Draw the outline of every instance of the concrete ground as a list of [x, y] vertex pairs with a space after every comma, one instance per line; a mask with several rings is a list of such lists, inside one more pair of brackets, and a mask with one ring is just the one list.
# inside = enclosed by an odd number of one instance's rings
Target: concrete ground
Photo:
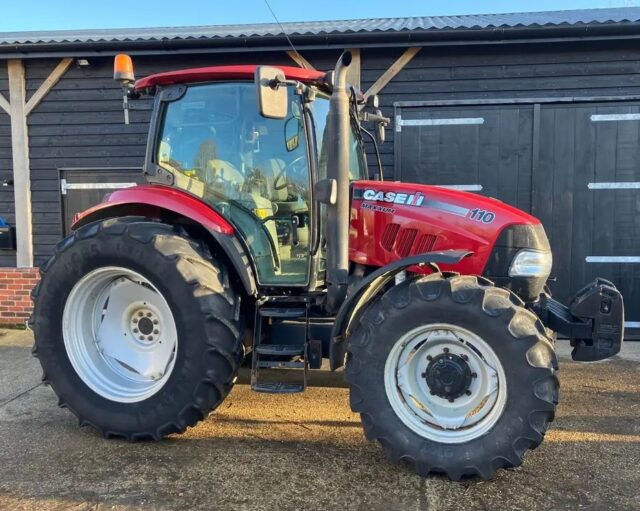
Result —
[[[29, 332], [0, 330], [0, 509], [22, 510], [185, 509], [241, 509], [484, 510], [607, 510], [640, 509], [640, 342], [627, 344], [622, 356], [606, 362], [579, 365], [566, 359], [567, 347], [562, 347], [561, 374], [562, 390], [558, 418], [542, 446], [529, 454], [523, 467], [499, 472], [493, 481], [451, 482], [438, 477], [421, 479], [402, 466], [389, 465], [378, 446], [365, 441], [358, 417], [349, 410], [346, 388], [311, 388], [304, 394], [284, 396], [251, 393], [246, 384], [239, 384], [217, 412], [185, 434], [154, 443], [131, 444], [117, 440], [104, 440], [89, 428], [79, 428], [70, 412], [58, 408], [52, 390], [40, 384], [40, 368], [30, 354], [32, 339]], [[331, 383], [335, 378], [324, 376], [320, 381]]]

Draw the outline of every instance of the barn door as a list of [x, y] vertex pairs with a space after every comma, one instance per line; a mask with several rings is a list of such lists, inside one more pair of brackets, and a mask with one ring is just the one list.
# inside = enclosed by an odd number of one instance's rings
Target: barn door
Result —
[[533, 181], [533, 212], [544, 224], [554, 250], [554, 274], [558, 280], [551, 285], [555, 295], [564, 302], [585, 283], [596, 277], [602, 277], [613, 281], [622, 293], [625, 301], [626, 328], [635, 329], [640, 328], [640, 108], [637, 103], [563, 104], [540, 105], [540, 141], [539, 164]]
[[404, 181], [456, 187], [494, 197], [528, 211], [531, 206], [531, 184], [533, 109], [532, 105], [492, 106], [427, 107], [397, 108], [395, 122], [395, 179]]
[[94, 167], [90, 168], [60, 168], [60, 183], [62, 220], [63, 232], [65, 236], [69, 233], [74, 215], [100, 203], [105, 194], [112, 190], [134, 186], [144, 181], [141, 168], [123, 168]]
[[554, 297], [565, 303], [584, 285], [599, 276], [612, 280], [624, 295], [626, 325], [635, 335], [640, 329], [640, 286], [640, 102], [584, 102], [490, 105], [428, 106], [396, 106], [394, 155], [396, 180], [458, 187], [497, 198], [532, 214], [541, 220], [550, 239], [554, 257], [551, 286]]

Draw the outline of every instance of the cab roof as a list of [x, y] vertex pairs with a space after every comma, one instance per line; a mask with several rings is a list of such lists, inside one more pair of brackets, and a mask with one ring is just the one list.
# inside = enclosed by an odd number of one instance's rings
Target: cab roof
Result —
[[[135, 90], [141, 90], [159, 85], [167, 85], [202, 82], [234, 80], [253, 80], [258, 65], [236, 65], [234, 66], [215, 66], [173, 71], [155, 74], [140, 79], [135, 82]], [[287, 79], [297, 80], [309, 84], [321, 84], [326, 73], [320, 71], [288, 66], [274, 66], [283, 71]]]

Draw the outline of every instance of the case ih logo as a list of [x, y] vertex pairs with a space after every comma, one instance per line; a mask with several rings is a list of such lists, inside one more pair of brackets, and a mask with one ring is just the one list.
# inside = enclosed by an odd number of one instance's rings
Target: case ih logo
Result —
[[381, 202], [412, 206], [421, 206], [424, 201], [424, 196], [421, 192], [409, 193], [403, 193], [390, 191], [388, 192], [378, 191], [371, 189], [366, 189], [362, 196], [364, 200]]

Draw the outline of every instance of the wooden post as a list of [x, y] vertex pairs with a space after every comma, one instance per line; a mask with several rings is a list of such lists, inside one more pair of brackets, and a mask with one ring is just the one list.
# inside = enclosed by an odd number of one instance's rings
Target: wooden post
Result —
[[365, 92], [365, 97], [367, 97], [378, 94], [405, 66], [420, 50], [420, 47], [411, 47], [404, 52], [385, 73], [379, 77], [377, 81]]
[[15, 211], [15, 221], [17, 245], [16, 262], [18, 267], [33, 267], [32, 215], [31, 200], [28, 136], [25, 107], [26, 103], [26, 95], [25, 72], [22, 60], [8, 60], [9, 93], [11, 124]]
[[289, 57], [300, 67], [306, 69], [314, 70], [315, 68], [297, 51], [290, 50], [286, 52]]
[[67, 70], [73, 61], [71, 58], [66, 58], [61, 60], [32, 96], [26, 104], [25, 109], [25, 114], [27, 117], [41, 101], [51, 89], [57, 83]]
[[0, 107], [6, 111], [11, 117], [11, 126], [15, 215], [16, 239], [17, 248], [16, 255], [16, 266], [21, 267], [33, 267], [32, 209], [30, 179], [29, 144], [27, 121], [27, 117], [65, 73], [73, 61], [70, 57], [60, 61], [56, 67], [27, 102], [26, 95], [25, 68], [21, 59], [9, 60], [7, 65], [9, 81], [9, 102], [0, 93]]

